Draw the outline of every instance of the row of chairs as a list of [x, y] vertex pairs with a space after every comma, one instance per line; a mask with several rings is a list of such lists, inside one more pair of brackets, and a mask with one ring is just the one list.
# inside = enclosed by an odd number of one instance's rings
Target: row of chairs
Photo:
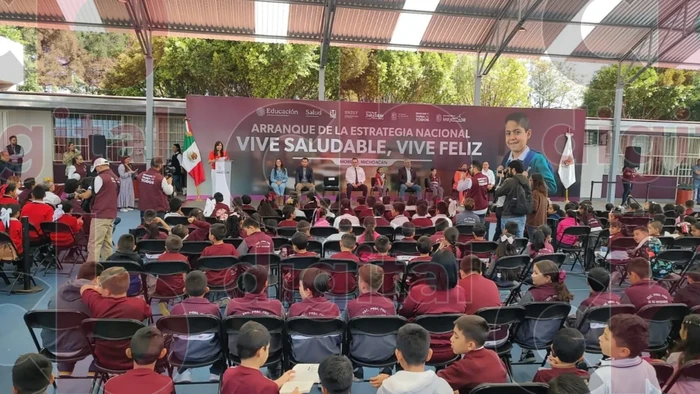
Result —
[[[407, 320], [400, 316], [366, 316], [353, 318], [348, 321], [336, 318], [319, 319], [302, 317], [284, 318], [273, 316], [230, 316], [223, 319], [207, 315], [162, 316], [155, 326], [165, 334], [184, 336], [190, 335], [215, 334], [220, 338], [220, 351], [208, 358], [194, 363], [180, 359], [170, 351], [168, 355], [169, 372], [172, 377], [174, 368], [196, 368], [208, 366], [220, 361], [230, 366], [239, 364], [240, 360], [231, 350], [228, 344], [235, 345], [235, 337], [246, 322], [255, 321], [265, 326], [270, 332], [274, 343], [284, 344], [278, 349], [272, 349], [265, 366], [281, 364], [287, 369], [292, 365], [306, 360], [296, 360], [291, 350], [291, 336], [320, 337], [339, 336], [343, 338], [336, 352], [347, 355], [355, 364], [364, 367], [376, 368], [393, 367], [397, 361], [393, 355], [385, 360], [366, 360], [354, 356], [351, 351], [353, 338], [358, 336], [387, 337], [393, 338]], [[80, 312], [67, 310], [36, 310], [25, 313], [24, 319], [38, 352], [44, 355], [54, 362], [75, 362], [90, 354], [94, 355], [94, 340], [116, 341], [130, 338], [136, 331], [144, 326], [143, 322], [126, 319], [93, 319]], [[522, 306], [505, 306], [481, 309], [475, 313], [484, 318], [489, 324], [491, 331], [486, 347], [495, 351], [503, 361], [511, 378], [513, 373], [511, 358], [512, 345], [517, 344], [523, 349], [548, 351], [541, 365], [545, 365], [550, 352], [551, 338], [543, 347], [535, 348], [528, 343], [519, 340], [517, 333], [524, 321], [536, 322], [557, 321], [562, 328], [571, 310], [570, 304], [559, 302], [537, 302]], [[81, 330], [86, 341], [86, 347], [90, 352], [68, 357], [55, 354], [41, 345], [34, 330], [56, 331]], [[651, 305], [642, 308], [636, 314], [650, 322], [680, 323], [688, 313], [698, 313], [698, 307], [690, 310], [683, 304]], [[413, 322], [423, 327], [433, 335], [444, 335], [452, 332], [455, 320], [461, 315], [447, 314], [418, 316]], [[613, 316], [624, 313], [635, 313], [633, 305], [605, 305], [588, 309], [582, 322], [605, 324]], [[95, 378], [105, 380], [108, 374], [125, 373], [101, 367], [99, 360], [95, 359], [98, 374]], [[431, 366], [442, 368], [458, 360], [459, 355], [449, 360], [435, 363], [427, 362]], [[671, 342], [670, 335], [664, 344], [645, 350], [653, 352], [666, 350]], [[586, 353], [601, 354], [600, 347], [587, 343]], [[686, 372], [696, 377], [700, 371], [696, 363]]]

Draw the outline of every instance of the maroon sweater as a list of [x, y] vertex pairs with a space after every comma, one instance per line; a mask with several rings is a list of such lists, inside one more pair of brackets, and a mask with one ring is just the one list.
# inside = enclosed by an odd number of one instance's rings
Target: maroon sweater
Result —
[[505, 367], [497, 354], [493, 350], [487, 349], [482, 347], [464, 355], [462, 359], [457, 361], [446, 368], [438, 372], [438, 376], [446, 380], [453, 390], [459, 391], [460, 394], [468, 394], [475, 387], [483, 383], [507, 383], [507, 375]]
[[[206, 247], [202, 252], [201, 257], [220, 256], [238, 256], [238, 251], [233, 245], [225, 243], [216, 244]], [[231, 275], [228, 268], [228, 270], [214, 271], [207, 271], [206, 274], [208, 284], [215, 286], [221, 286], [225, 283], [230, 283], [225, 281], [226, 277]], [[244, 271], [244, 267], [240, 267], [240, 271]], [[237, 275], [233, 275], [233, 279], [237, 279]]]
[[625, 290], [621, 300], [621, 304], [633, 304], [637, 310], [638, 310], [647, 305], [654, 304], [667, 304], [673, 302], [673, 298], [666, 289], [660, 286], [656, 282], [649, 279], [645, 279], [632, 285]]
[[142, 212], [148, 209], [152, 209], [158, 212], [168, 212], [169, 208], [168, 197], [163, 191], [162, 187], [163, 175], [158, 171], [150, 167], [146, 172], [139, 174], [137, 178], [139, 182], [139, 208]]
[[211, 224], [205, 221], [195, 220], [189, 225], [195, 228], [191, 231], [190, 231], [188, 237], [187, 235], [186, 241], [203, 241], [208, 240], [209, 233]]
[[396, 315], [396, 313], [393, 301], [385, 297], [378, 293], [377, 292], [360, 294], [356, 299], [352, 300], [347, 304], [346, 311], [349, 319], [360, 316], [383, 316]]
[[695, 283], [689, 284], [683, 288], [677, 291], [674, 298], [674, 303], [684, 303], [690, 308], [700, 305], [700, 281]]

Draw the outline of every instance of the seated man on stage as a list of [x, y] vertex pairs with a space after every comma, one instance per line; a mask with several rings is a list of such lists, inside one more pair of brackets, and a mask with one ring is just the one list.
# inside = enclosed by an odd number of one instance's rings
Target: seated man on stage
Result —
[[416, 183], [418, 180], [415, 170], [411, 167], [411, 160], [404, 160], [404, 168], [399, 169], [400, 197], [403, 200], [405, 200], [405, 195], [406, 191], [411, 191], [415, 192], [418, 199], [421, 199], [422, 188]]
[[296, 184], [295, 188], [298, 195], [301, 195], [303, 188], [308, 188], [310, 192], [315, 192], [315, 185], [313, 179], [313, 172], [312, 168], [308, 166], [309, 162], [308, 158], [304, 157], [301, 161], [301, 166], [296, 169]]
[[359, 162], [357, 158], [352, 158], [352, 166], [347, 169], [346, 173], [347, 191], [346, 189], [348, 199], [351, 199], [351, 195], [352, 191], [362, 191], [364, 197], [366, 198], [368, 193], [368, 188], [365, 183], [366, 179], [366, 176], [363, 168], [359, 167]]

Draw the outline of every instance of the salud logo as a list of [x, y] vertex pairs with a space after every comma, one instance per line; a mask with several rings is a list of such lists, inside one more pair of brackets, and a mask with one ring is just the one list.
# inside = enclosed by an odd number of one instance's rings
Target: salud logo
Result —
[[329, 114], [332, 119], [335, 119], [337, 117], [337, 113], [336, 110], [333, 109], [329, 111]]

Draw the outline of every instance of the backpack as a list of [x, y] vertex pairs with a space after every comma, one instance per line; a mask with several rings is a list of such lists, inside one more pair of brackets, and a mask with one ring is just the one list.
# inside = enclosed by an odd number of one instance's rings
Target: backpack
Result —
[[527, 188], [527, 189], [522, 186], [519, 181], [515, 180], [517, 183], [514, 193], [512, 193], [513, 199], [512, 203], [513, 205], [511, 210], [513, 214], [522, 215], [526, 215], [532, 213], [532, 209], [533, 205], [531, 189]]

